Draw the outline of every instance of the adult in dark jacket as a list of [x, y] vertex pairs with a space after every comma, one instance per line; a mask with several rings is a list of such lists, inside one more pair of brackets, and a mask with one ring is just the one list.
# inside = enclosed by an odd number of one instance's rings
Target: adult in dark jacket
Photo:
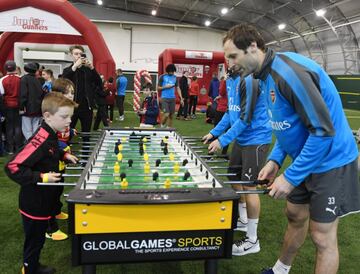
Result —
[[[80, 45], [75, 45], [70, 47], [69, 51], [73, 59], [73, 63], [63, 71], [62, 77], [71, 80], [75, 86], [75, 93], [74, 100], [80, 106], [76, 109], [72, 118], [71, 128], [75, 128], [78, 120], [80, 120], [82, 132], [90, 132], [91, 128], [93, 113], [93, 109], [95, 105], [95, 100], [96, 87], [102, 86], [101, 78], [91, 62], [84, 53], [84, 48]], [[89, 141], [89, 137], [84, 137], [84, 142]]]
[[40, 125], [41, 117], [41, 105], [44, 95], [41, 84], [35, 75], [37, 68], [36, 63], [28, 63], [24, 66], [24, 70], [28, 73], [22, 77], [20, 83], [20, 111], [22, 114], [22, 131], [25, 138], [27, 140], [30, 138]]
[[188, 110], [189, 92], [189, 88], [188, 81], [189, 73], [188, 71], [184, 71], [182, 76], [179, 81], [179, 87], [181, 91], [182, 97], [184, 101], [184, 103], [182, 106], [180, 103], [179, 108], [177, 115], [177, 119], [181, 118], [182, 116], [185, 120], [189, 120], [187, 118]]

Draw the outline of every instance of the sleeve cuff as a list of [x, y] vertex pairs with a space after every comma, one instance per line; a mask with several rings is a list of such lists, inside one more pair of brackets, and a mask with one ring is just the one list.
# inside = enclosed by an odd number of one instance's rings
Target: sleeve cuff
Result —
[[286, 170], [283, 174], [285, 178], [289, 183], [295, 187], [297, 187], [301, 182], [298, 183], [293, 180], [290, 178], [289, 177], [286, 172]]
[[282, 166], [280, 162], [277, 160], [270, 158], [269, 157], [268, 162], [271, 161], [278, 165], [279, 169], [280, 170]]

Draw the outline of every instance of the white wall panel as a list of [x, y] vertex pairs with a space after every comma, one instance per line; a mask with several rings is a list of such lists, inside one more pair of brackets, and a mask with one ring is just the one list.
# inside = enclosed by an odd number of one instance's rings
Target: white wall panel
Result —
[[[178, 27], [176, 28], [164, 26], [128, 25], [123, 25], [111, 23], [95, 23], [102, 34], [111, 53], [116, 63], [116, 67], [132, 71], [145, 68], [150, 71], [157, 71], [158, 56], [164, 49], [169, 48], [217, 51], [222, 51], [222, 41], [223, 33], [213, 31], [209, 31], [205, 29], [187, 28]], [[131, 31], [132, 33], [132, 42], [131, 39]]]

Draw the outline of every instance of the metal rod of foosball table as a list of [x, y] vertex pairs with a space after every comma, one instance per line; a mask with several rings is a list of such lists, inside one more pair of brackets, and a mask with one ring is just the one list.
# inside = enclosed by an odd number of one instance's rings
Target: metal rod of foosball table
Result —
[[84, 170], [84, 167], [80, 166], [68, 166], [67, 165], [66, 170]]
[[223, 158], [227, 159], [229, 157], [226, 155], [220, 155], [215, 154], [211, 155], [198, 155], [202, 158]]
[[[74, 142], [76, 141], [72, 141], [68, 143], [71, 145], [93, 145], [99, 143], [96, 141], [80, 141]], [[117, 140], [112, 141], [108, 140], [103, 140], [102, 143], [103, 146], [108, 145], [115, 145], [116, 141]], [[132, 147], [137, 145], [139, 144], [135, 142], [133, 143], [127, 143], [123, 142], [122, 145], [128, 147]], [[171, 142], [171, 147], [178, 146], [176, 147], [181, 147], [183, 146], [179, 143], [175, 142]], [[192, 146], [192, 148], [204, 148], [204, 146]], [[146, 143], [145, 143], [143, 144], [148, 144]]]
[[226, 166], [210, 166], [211, 169], [216, 169], [214, 170], [219, 169], [223, 169], [236, 168], [240, 168], [243, 166], [239, 165], [228, 166], [224, 165]]
[[[166, 155], [158, 153], [157, 154], [153, 153], [148, 153], [149, 158], [148, 162], [150, 159], [150, 157], [154, 157], [158, 159], [159, 158], [169, 158], [169, 154]], [[134, 155], [128, 158], [129, 159], [143, 159], [143, 156], [139, 155]], [[88, 158], [92, 155], [88, 154], [78, 154], [77, 157], [84, 158]], [[185, 157], [190, 157], [189, 155], [181, 153], [180, 155], [178, 152], [176, 156]], [[114, 161], [118, 161], [115, 155], [113, 157], [115, 158], [111, 159], [107, 159], [105, 160]], [[97, 155], [100, 156], [104, 156], [106, 155], [100, 154]], [[102, 160], [96, 159], [96, 161], [100, 161]], [[175, 155], [174, 156], [175, 158]], [[175, 159], [174, 160], [175, 162]]]
[[[128, 183], [130, 187], [131, 186], [164, 186], [164, 182], [146, 182], [142, 183], [138, 182], [140, 183]], [[171, 185], [180, 186], [197, 185], [208, 184], [212, 184], [212, 182], [186, 182], [188, 183], [182, 182], [171, 182]], [[121, 182], [113, 182], [115, 183], [99, 184], [97, 185], [102, 186], [107, 186], [111, 185], [112, 186], [117, 185], [121, 185]], [[98, 183], [94, 183], [88, 182], [85, 184], [90, 185], [95, 185]], [[170, 187], [171, 189], [171, 186]]]
[[[121, 175], [119, 172], [118, 174], [114, 173], [102, 173], [90, 172], [89, 175], [101, 177], [121, 177]], [[163, 174], [161, 173], [157, 175], [160, 177], [168, 177], [166, 176], [173, 177], [177, 177], [184, 176], [184, 174], [180, 173], [165, 173]], [[141, 174], [126, 174], [126, 176], [131, 177], [150, 177], [154, 174], [152, 173], [143, 173]], [[62, 174], [63, 177], [79, 177], [82, 175], [80, 174]], [[203, 174], [190, 174], [191, 177], [206, 176]]]
[[[194, 184], [194, 185], [209, 184], [213, 184], [213, 182], [209, 181], [196, 182], [190, 181], [186, 181], [188, 182], [171, 182], [171, 185], [180, 185], [184, 186]], [[49, 183], [37, 182], [37, 185], [42, 186], [76, 186], [76, 183]], [[129, 185], [133, 186], [137, 186], [141, 185], [150, 186], [154, 185], [156, 186], [160, 186], [164, 185], [164, 182], [155, 182], [157, 183], [151, 182], [135, 182], [133, 183], [129, 183]], [[120, 185], [121, 183], [122, 182], [104, 183], [98, 183], [87, 181], [86, 184], [87, 185], [110, 186], [108, 185]]]
[[[108, 154], [109, 153], [116, 155], [113, 149], [111, 150], [103, 150], [101, 149], [97, 151], [97, 154], [103, 156]], [[91, 154], [92, 152], [92, 150], [85, 150], [82, 149], [78, 150], [70, 150], [74, 153], [84, 153]], [[151, 150], [148, 149], [144, 150], [144, 153], [151, 153], [158, 152], [158, 153], [162, 150]], [[130, 150], [124, 149], [118, 152], [121, 152], [119, 153], [128, 152], [134, 152], [139, 151], [134, 149]], [[179, 153], [176, 151], [170, 151], [167, 153]]]
[[266, 185], [270, 182], [267, 180], [254, 180], [250, 181], [225, 181], [221, 182], [224, 184], [237, 185]]
[[236, 191], [237, 194], [266, 194], [270, 192], [270, 189], [257, 189], [255, 190], [248, 190]]
[[101, 133], [102, 132], [96, 131], [86, 132], [78, 131], [77, 134], [80, 135], [100, 135]]
[[[159, 154], [153, 155], [155, 154], [149, 154], [149, 156], [153, 156], [153, 157], [157, 159], [152, 159], [154, 161], [159, 158], [167, 158], [170, 156], [168, 155]], [[226, 163], [229, 161], [219, 160], [205, 160], [206, 163]], [[100, 159], [96, 159], [97, 162], [115, 162], [118, 160], [115, 158], [113, 159], [106, 159], [102, 160]], [[90, 155], [81, 154], [76, 156], [82, 158], [90, 158]], [[174, 161], [167, 161], [166, 162], [170, 162], [181, 161], [180, 159], [174, 159]], [[141, 157], [132, 157], [132, 159], [141, 159]], [[78, 161], [81, 163], [86, 163], [89, 161], [80, 161], [82, 160]], [[143, 160], [142, 162], [149, 162], [150, 160], [150, 159], [147, 161]], [[190, 162], [194, 162], [194, 160], [187, 160]], [[184, 156], [188, 157], [190, 156], [185, 154]]]
[[228, 163], [228, 160], [205, 160], [206, 163]]
[[[179, 166], [180, 170], [185, 170], [183, 171], [195, 169], [193, 170], [199, 170], [199, 167], [195, 167]], [[104, 166], [100, 167], [94, 166], [91, 168], [95, 169], [100, 168], [103, 170], [112, 170], [115, 168], [112, 166]], [[164, 167], [158, 166], [156, 167], [151, 167], [152, 170], [165, 170], [172, 169], [172, 167]], [[125, 167], [130, 169], [126, 169], [131, 171], [140, 169], [143, 170], [143, 168], [129, 167]], [[73, 169], [75, 170], [82, 170], [85, 168], [80, 168], [79, 166], [79, 169]]]
[[76, 186], [76, 183], [71, 183], [55, 182], [46, 182], [48, 183], [41, 182], [37, 182], [37, 185], [42, 186]]
[[240, 174], [238, 173], [214, 173], [218, 176], [237, 176]]
[[198, 136], [182, 136], [182, 138], [186, 140], [187, 139], [201, 139], [204, 137]]
[[[149, 159], [149, 161], [141, 160], [134, 160], [133, 163], [139, 163], [152, 162], [156, 162], [157, 159]], [[116, 160], [103, 160], [97, 159], [96, 162], [103, 163], [113, 163], [118, 161]], [[161, 160], [162, 163], [171, 163], [180, 162], [184, 160], [179, 160], [175, 159], [174, 161], [168, 160]], [[81, 165], [81, 163], [88, 163], [88, 160], [80, 160], [78, 161]], [[193, 160], [188, 160], [188, 163], [192, 163], [195, 161]]]
[[76, 173], [72, 174], [71, 174], [63, 173], [65, 174], [60, 175], [65, 178], [66, 177], [78, 177], [82, 175], [77, 173], [75, 174]]

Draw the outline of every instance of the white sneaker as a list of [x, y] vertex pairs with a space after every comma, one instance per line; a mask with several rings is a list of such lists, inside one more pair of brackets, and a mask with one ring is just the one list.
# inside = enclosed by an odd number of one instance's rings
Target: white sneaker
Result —
[[240, 217], [237, 222], [237, 227], [233, 230], [236, 231], [240, 231], [247, 232], [247, 227], [248, 223], [246, 222], [241, 221]]
[[124, 121], [124, 115], [123, 115], [119, 117], [119, 119], [120, 121]]
[[260, 251], [260, 246], [258, 238], [255, 243], [254, 243], [249, 240], [250, 239], [246, 237], [241, 240], [235, 242], [232, 247], [232, 255], [237, 256], [242, 256], [247, 254], [256, 253]]

